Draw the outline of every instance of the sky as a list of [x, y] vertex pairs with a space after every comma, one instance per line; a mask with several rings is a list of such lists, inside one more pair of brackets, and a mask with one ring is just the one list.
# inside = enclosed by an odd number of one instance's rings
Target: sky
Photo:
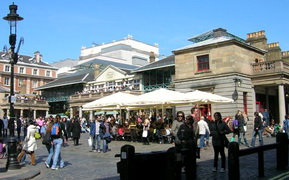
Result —
[[[34, 52], [39, 51], [43, 57], [43, 61], [50, 63], [57, 62], [68, 58], [73, 59], [78, 59], [80, 55], [81, 46], [91, 47], [93, 43], [98, 44], [111, 42], [114, 40], [121, 40], [129, 34], [136, 40], [153, 45], [156, 42], [159, 46], [160, 55], [168, 56], [171, 55], [173, 50], [192, 44], [188, 39], [194, 36], [220, 27], [237, 36], [246, 39], [247, 33], [256, 32], [261, 30], [265, 30], [268, 43], [279, 42], [282, 51], [289, 51], [289, 22], [288, 24], [289, 16], [288, 10], [289, 4], [289, 0], [178, 0], [80, 0], [0, 0], [0, 16], [5, 17], [9, 12], [9, 5], [14, 2], [18, 7], [17, 13], [25, 19], [17, 23], [17, 46], [19, 41], [20, 37], [24, 37], [24, 44], [21, 46], [19, 54], [21, 54], [33, 56]], [[9, 48], [9, 25], [6, 20], [0, 19], [0, 52], [5, 45]]]

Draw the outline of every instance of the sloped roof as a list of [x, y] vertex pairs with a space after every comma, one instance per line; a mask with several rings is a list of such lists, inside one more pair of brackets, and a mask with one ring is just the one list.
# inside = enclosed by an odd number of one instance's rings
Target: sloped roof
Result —
[[[18, 64], [22, 64], [23, 63], [27, 65], [37, 66], [50, 68], [51, 69], [58, 69], [58, 68], [51, 65], [42, 61], [38, 62], [35, 61], [34, 57], [33, 57], [26, 55], [19, 55]], [[3, 60], [8, 62], [9, 61], [7, 57], [5, 57], [6, 52], [0, 52], [0, 61]]]
[[94, 69], [83, 69], [85, 70], [80, 70], [72, 74], [65, 76], [59, 78], [42, 86], [33, 89], [38, 90], [42, 90], [50, 88], [65, 86], [75, 84], [85, 83], [93, 80], [94, 78]]
[[243, 39], [239, 37], [227, 32], [227, 30], [222, 28], [218, 28], [196, 36], [194, 36], [188, 39], [189, 41], [193, 42], [193, 44], [174, 50], [173, 52], [199, 47], [217, 43], [229, 41], [234, 41], [239, 43], [256, 51], [263, 53], [265, 53], [265, 50], [260, 49], [249, 44]]
[[173, 55], [171, 55], [165, 58], [154, 62], [147, 65], [131, 71], [132, 73], [145, 71], [149, 70], [162, 68], [166, 67], [175, 66], [175, 56]]
[[89, 61], [79, 65], [82, 66], [83, 64], [83, 66], [87, 65], [87, 66], [91, 64], [99, 64], [108, 65], [112, 65], [118, 68], [123, 69], [132, 70], [137, 68], [140, 66], [138, 66], [127, 64], [120, 63], [106, 60], [98, 59], [93, 59]]
[[0, 86], [0, 93], [10, 92], [10, 89], [2, 86]]

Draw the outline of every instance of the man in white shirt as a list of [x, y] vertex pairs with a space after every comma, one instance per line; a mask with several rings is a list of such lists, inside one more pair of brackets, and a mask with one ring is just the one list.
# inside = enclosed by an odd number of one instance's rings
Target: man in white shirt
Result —
[[205, 146], [205, 142], [206, 132], [207, 130], [210, 135], [210, 131], [207, 123], [204, 119], [204, 116], [201, 116], [200, 121], [198, 121], [199, 136], [200, 140], [198, 146], [200, 149], [205, 148], [206, 144]]

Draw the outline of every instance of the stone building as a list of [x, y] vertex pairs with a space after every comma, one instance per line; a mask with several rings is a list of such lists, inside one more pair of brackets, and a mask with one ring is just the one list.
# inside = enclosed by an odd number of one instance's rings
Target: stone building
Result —
[[[285, 95], [288, 90], [288, 52], [282, 52], [278, 43], [267, 43], [267, 39], [264, 31], [249, 33], [246, 40], [236, 36], [228, 32], [225, 29], [219, 28], [193, 37], [189, 39], [193, 44], [174, 50], [175, 60], [175, 89], [182, 92], [192, 91], [197, 89], [213, 93], [235, 99], [234, 104], [220, 104], [211, 106], [211, 112], [221, 112], [223, 116], [234, 116], [239, 109], [245, 111], [249, 116], [252, 120], [254, 111], [261, 111], [266, 108], [271, 112], [272, 117], [281, 123], [288, 108], [288, 102]], [[183, 110], [188, 114], [190, 110], [190, 106], [180, 106], [177, 110]]]

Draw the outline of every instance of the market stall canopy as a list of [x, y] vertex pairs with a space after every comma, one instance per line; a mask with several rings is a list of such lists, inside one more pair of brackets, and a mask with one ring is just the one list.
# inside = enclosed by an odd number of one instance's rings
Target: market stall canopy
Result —
[[135, 100], [138, 96], [135, 95], [122, 92], [119, 92], [112, 94], [96, 100], [89, 103], [83, 105], [83, 110], [90, 110], [101, 109], [105, 107], [115, 107], [122, 106], [126, 103]]
[[179, 92], [162, 88], [150, 92], [146, 93], [138, 96], [135, 100], [131, 100], [130, 102], [124, 104], [124, 105], [133, 107], [134, 106], [139, 106], [158, 105], [168, 105], [166, 106], [174, 105], [190, 103], [196, 102], [200, 100], [197, 96], [195, 99], [192, 97], [188, 98], [188, 96], [184, 93]]
[[[186, 93], [189, 99], [192, 99], [194, 103], [204, 104], [208, 104], [223, 103], [233, 103], [234, 101], [233, 99], [218, 95], [202, 91], [196, 90], [195, 91]], [[197, 98], [201, 99], [197, 102], [194, 100]]]

